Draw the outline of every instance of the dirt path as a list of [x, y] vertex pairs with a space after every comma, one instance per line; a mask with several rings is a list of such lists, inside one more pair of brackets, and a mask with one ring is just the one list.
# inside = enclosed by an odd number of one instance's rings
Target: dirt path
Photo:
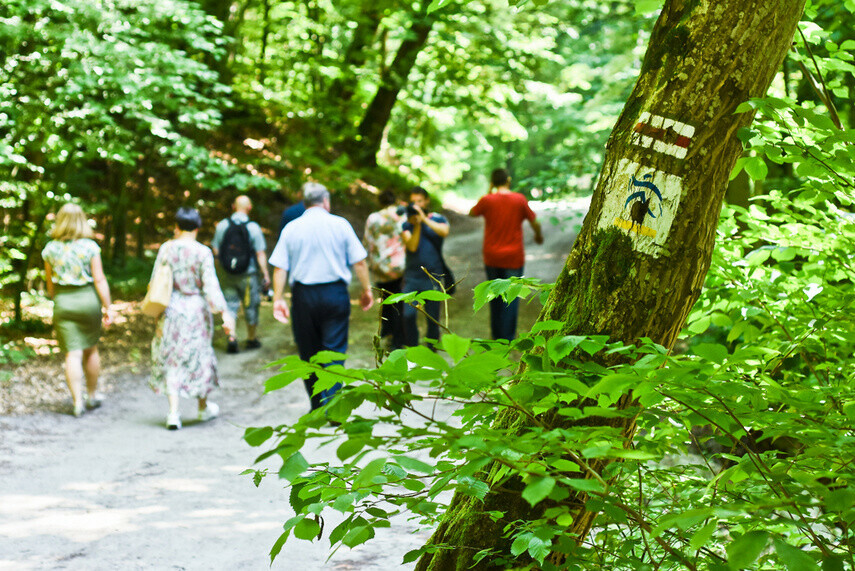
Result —
[[[218, 353], [222, 388], [211, 396], [221, 407], [221, 417], [205, 424], [193, 422], [195, 401], [182, 401], [185, 428], [174, 433], [164, 429], [166, 402], [147, 388], [145, 374], [129, 372], [110, 380], [115, 389], [101, 408], [76, 419], [66, 413], [46, 410], [23, 416], [0, 417], [0, 570], [55, 569], [267, 569], [269, 548], [281, 532], [281, 524], [291, 516], [286, 492], [276, 478], [266, 478], [258, 490], [240, 472], [251, 466], [258, 451], [245, 446], [240, 437], [246, 426], [277, 425], [293, 421], [309, 409], [303, 386], [297, 384], [265, 396], [262, 385], [269, 375], [263, 368], [269, 361], [295, 352], [291, 332], [271, 319], [269, 303], [262, 310], [262, 349], [233, 355]], [[289, 541], [272, 567], [276, 569], [383, 570], [400, 569], [403, 554], [423, 543], [427, 535], [403, 519], [365, 546], [352, 550], [342, 549], [327, 561], [328, 542]], [[446, 246], [450, 264], [465, 282], [450, 310], [452, 329], [465, 335], [488, 335], [486, 310], [472, 318], [470, 289], [484, 277], [480, 261], [481, 225], [469, 222], [457, 226]], [[569, 221], [567, 209], [542, 213], [547, 243], [541, 247], [528, 244], [527, 275], [550, 281], [556, 276], [571, 245], [579, 218]], [[349, 363], [358, 367], [371, 364], [370, 339], [375, 329], [376, 311], [364, 314], [355, 308], [351, 325]], [[527, 328], [534, 320], [539, 306], [535, 303], [522, 306], [520, 329]], [[316, 450], [314, 459], [334, 458], [334, 448]], [[558, 224], [548, 223], [553, 214], [563, 220]], [[280, 463], [271, 461], [265, 465], [277, 471]]]

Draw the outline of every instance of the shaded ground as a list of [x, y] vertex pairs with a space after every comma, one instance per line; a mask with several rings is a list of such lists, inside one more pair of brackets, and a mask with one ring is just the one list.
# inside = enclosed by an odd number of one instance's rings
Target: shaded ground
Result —
[[[174, 433], [164, 430], [166, 401], [148, 390], [146, 357], [153, 324], [135, 315], [132, 303], [123, 312], [128, 321], [111, 330], [101, 342], [106, 364], [102, 381], [109, 396], [102, 408], [73, 419], [58, 356], [39, 358], [0, 377], [0, 467], [0, 569], [267, 569], [269, 550], [291, 513], [286, 492], [275, 478], [266, 478], [257, 490], [241, 471], [251, 466], [257, 452], [240, 440], [246, 426], [277, 425], [293, 421], [308, 410], [308, 398], [298, 384], [264, 396], [263, 384], [269, 375], [263, 368], [269, 361], [296, 352], [290, 331], [273, 320], [269, 303], [262, 308], [262, 350], [225, 356], [223, 338], [217, 340], [222, 388], [212, 398], [221, 405], [222, 417], [205, 424], [194, 423], [194, 401], [181, 402], [186, 427]], [[422, 544], [427, 536], [403, 519], [368, 544], [353, 550], [340, 550], [326, 562], [328, 542], [289, 541], [274, 564], [273, 569], [399, 570], [402, 554]], [[472, 316], [471, 288], [483, 279], [480, 222], [453, 216], [452, 233], [445, 246], [449, 264], [464, 281], [449, 309], [451, 328], [462, 335], [488, 336], [487, 310]], [[527, 244], [526, 275], [549, 281], [554, 279], [571, 247], [580, 217], [572, 221], [566, 209], [541, 213], [547, 242], [542, 246]], [[377, 309], [365, 313], [353, 308], [348, 363], [359, 367], [373, 363], [371, 339], [376, 329]], [[536, 301], [521, 307], [521, 331], [531, 326], [540, 308]], [[313, 460], [334, 458], [334, 449], [315, 450]], [[554, 214], [561, 220], [555, 225], [548, 221]], [[278, 471], [278, 461], [267, 465]]]

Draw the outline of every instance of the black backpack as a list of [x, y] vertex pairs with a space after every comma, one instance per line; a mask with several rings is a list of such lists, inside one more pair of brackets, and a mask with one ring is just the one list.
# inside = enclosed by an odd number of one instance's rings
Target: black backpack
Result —
[[219, 258], [223, 268], [227, 273], [239, 275], [246, 273], [254, 254], [252, 248], [249, 233], [247, 226], [248, 222], [238, 223], [229, 218], [228, 223], [229, 225], [224, 234], [219, 249]]

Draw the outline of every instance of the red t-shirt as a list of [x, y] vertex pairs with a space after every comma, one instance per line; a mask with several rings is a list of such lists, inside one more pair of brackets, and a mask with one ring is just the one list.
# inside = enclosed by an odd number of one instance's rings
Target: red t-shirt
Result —
[[534, 221], [536, 217], [524, 196], [514, 192], [499, 192], [483, 196], [471, 210], [470, 215], [484, 217], [486, 222], [483, 245], [484, 265], [508, 269], [522, 268], [524, 264], [524, 252], [522, 224], [524, 220]]

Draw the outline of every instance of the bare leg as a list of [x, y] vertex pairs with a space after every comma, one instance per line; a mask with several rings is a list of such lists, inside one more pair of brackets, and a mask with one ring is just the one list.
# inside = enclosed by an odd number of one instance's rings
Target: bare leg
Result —
[[178, 415], [179, 411], [179, 397], [177, 393], [167, 393], [168, 402], [169, 408], [169, 415]]
[[179, 396], [177, 392], [167, 392], [167, 395], [169, 410], [166, 423], [167, 429], [174, 430], [181, 428], [181, 422], [179, 410]]
[[198, 401], [198, 410], [201, 411], [205, 410], [207, 407], [207, 398], [199, 398]]
[[89, 398], [94, 398], [97, 390], [98, 383], [101, 367], [100, 355], [97, 346], [93, 346], [83, 351], [83, 366], [85, 374]]
[[74, 404], [75, 416], [79, 416], [83, 409], [82, 386], [84, 375], [84, 371], [82, 362], [83, 354], [83, 350], [75, 350], [67, 353], [65, 359], [65, 369], [66, 379]]

